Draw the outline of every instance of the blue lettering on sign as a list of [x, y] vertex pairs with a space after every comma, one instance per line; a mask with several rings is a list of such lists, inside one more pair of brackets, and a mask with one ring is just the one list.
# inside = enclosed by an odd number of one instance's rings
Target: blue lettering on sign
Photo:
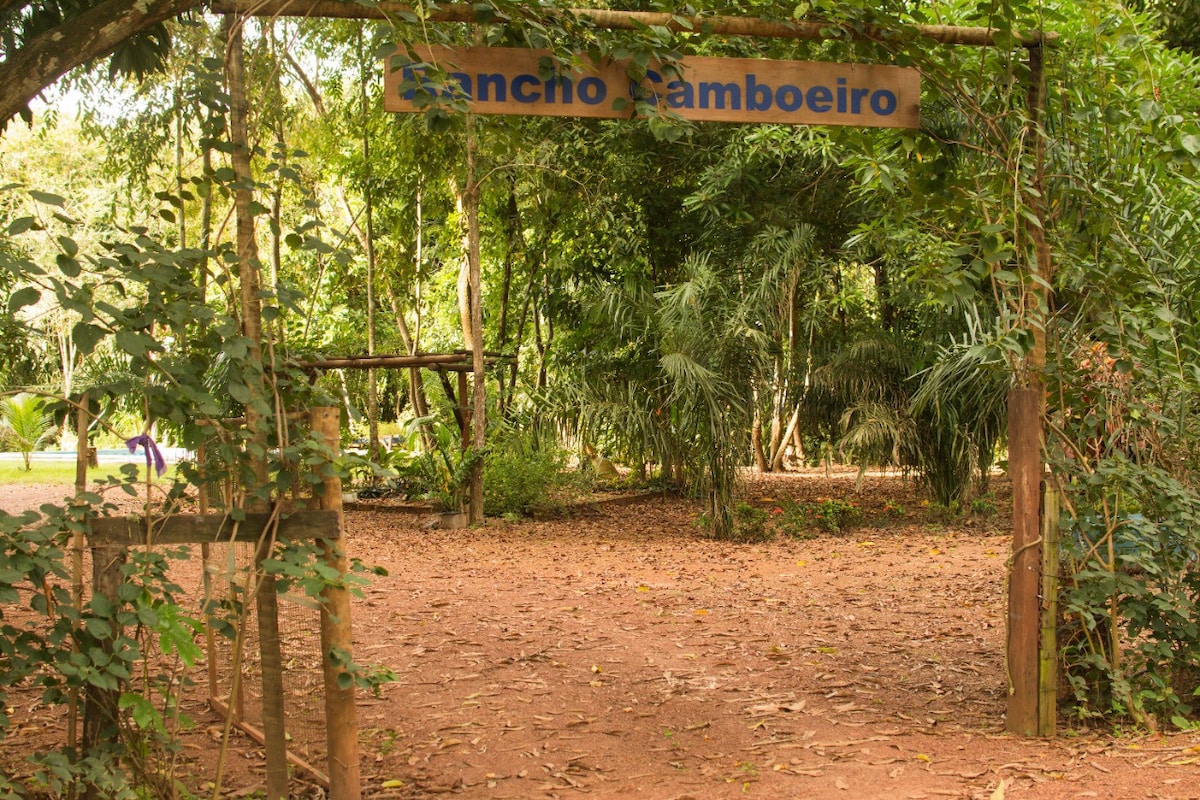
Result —
[[750, 111], [765, 111], [770, 109], [772, 104], [772, 94], [770, 85], [758, 83], [757, 78], [754, 74], [748, 74], [746, 78], [745, 96], [746, 100], [746, 109]]
[[807, 102], [809, 109], [815, 113], [824, 113], [829, 111], [832, 106], [832, 93], [828, 86], [815, 85], [809, 88], [807, 95]]
[[[469, 97], [474, 97], [471, 78], [468, 74], [455, 72], [456, 73], [448, 73], [448, 78], [458, 82], [463, 93]], [[451, 99], [454, 97], [452, 87], [448, 86], [442, 91], [442, 96], [447, 99]]]
[[[805, 87], [790, 83], [775, 85], [761, 81], [755, 73], [745, 74], [744, 83], [703, 81], [696, 84], [676, 78], [665, 82], [661, 72], [648, 70], [643, 84], [629, 83], [629, 95], [652, 106], [663, 102], [671, 109], [689, 110], [698, 108], [735, 111], [768, 112], [775, 109], [789, 114], [807, 107], [814, 114], [833, 112], [840, 114], [890, 116], [897, 113], [900, 99], [893, 90], [850, 86], [846, 77], [838, 77], [834, 86], [816, 84]], [[511, 76], [498, 72], [465, 73], [447, 72], [447, 83], [440, 85], [427, 77], [425, 64], [409, 64], [401, 68], [404, 88], [401, 94], [405, 100], [413, 101], [419, 92], [451, 98], [455, 96], [455, 83], [464, 96], [482, 102], [504, 103], [510, 100], [523, 104], [544, 103], [570, 105], [578, 102], [588, 105], [598, 105], [608, 100], [609, 86], [602, 78], [594, 75], [578, 79], [556, 76], [544, 81], [533, 74], [523, 73]]]
[[775, 96], [776, 103], [781, 110], [788, 112], [796, 111], [803, 105], [803, 91], [798, 87], [790, 84], [786, 84], [776, 89]]
[[856, 88], [851, 90], [851, 113], [856, 114], [861, 113], [861, 104], [862, 100], [868, 98], [870, 91], [864, 88]]
[[[659, 91], [656, 87], [646, 91], [636, 82], [631, 81], [629, 87], [629, 96], [652, 106], [657, 106], [659, 99]], [[653, 85], [661, 84], [662, 80], [661, 74], [652, 70], [648, 70], [646, 74], [646, 81]]]
[[526, 87], [536, 87], [542, 82], [534, 75], [522, 74], [513, 78], [511, 89], [513, 99], [521, 103], [534, 103], [541, 99], [542, 95], [539, 91], [529, 91]]
[[603, 102], [607, 96], [607, 87], [603, 80], [594, 76], [582, 79], [578, 84], [577, 89], [578, 96], [583, 103], [590, 105], [596, 105]]
[[741, 106], [741, 88], [734, 83], [700, 82], [700, 108], [710, 108], [739, 110]]
[[875, 114], [886, 116], [894, 113], [898, 105], [898, 99], [894, 93], [888, 90], [879, 90], [871, 94], [870, 102], [872, 110]]
[[556, 91], [561, 90], [561, 102], [568, 105], [573, 103], [574, 84], [571, 79], [564, 77], [555, 77], [547, 81], [545, 85], [545, 101], [548, 103], [557, 103], [559, 101]]
[[692, 84], [684, 81], [674, 80], [666, 85], [669, 92], [667, 99], [668, 105], [672, 108], [680, 108], [689, 109], [694, 108], [694, 92]]
[[[506, 96], [507, 82], [503, 74], [495, 73], [478, 75], [478, 92], [472, 96], [481, 101], [493, 100], [497, 102], [506, 102]], [[496, 96], [490, 96], [493, 89]]]

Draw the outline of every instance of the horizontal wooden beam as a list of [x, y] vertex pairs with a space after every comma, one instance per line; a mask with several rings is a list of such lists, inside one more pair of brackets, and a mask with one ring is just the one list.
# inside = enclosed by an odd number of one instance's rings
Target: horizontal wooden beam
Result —
[[[421, 367], [453, 370], [457, 368], [471, 370], [472, 361], [469, 353], [449, 354], [379, 355], [370, 356], [364, 355], [321, 358], [298, 361], [294, 364], [303, 369], [357, 369], [380, 368], [402, 368]], [[485, 362], [490, 363], [512, 357], [499, 354], [485, 354]]]
[[[290, 748], [286, 753], [288, 761], [306, 772], [323, 787], [328, 790], [330, 786], [330, 779], [325, 773], [297, 755]], [[265, 734], [257, 727], [241, 719], [235, 718], [231, 723], [261, 746], [265, 746], [266, 740]], [[230, 713], [228, 705], [216, 697], [209, 697], [209, 705], [220, 717], [227, 718]]]
[[[819, 21], [786, 21], [715, 15], [686, 16], [659, 12], [621, 11], [604, 9], [568, 8], [559, 13], [583, 19], [598, 28], [614, 30], [635, 30], [649, 26], [657, 26], [680, 32], [697, 31], [719, 35], [802, 40], [818, 40], [847, 37], [868, 40], [885, 40], [894, 36], [894, 32], [870, 25], [861, 29]], [[212, 12], [271, 17], [276, 16], [381, 20], [403, 18], [417, 13], [412, 6], [391, 0], [383, 0], [369, 5], [335, 0], [213, 0], [208, 7]], [[990, 28], [941, 25], [914, 25], [909, 27], [923, 37], [939, 44], [974, 46], [996, 46], [996, 31]], [[474, 5], [460, 3], [449, 3], [422, 13], [424, 19], [433, 22], [477, 22], [480, 14]], [[1028, 47], [1049, 43], [1056, 38], [1056, 34], [1038, 31], [1017, 34], [1016, 44]]]
[[[247, 513], [244, 520], [236, 522], [226, 514], [190, 515], [173, 515], [154, 521], [151, 527], [148, 543], [145, 518], [140, 516], [100, 517], [92, 520], [89, 540], [92, 545], [188, 544], [230, 542], [258, 542], [266, 526], [275, 515], [267, 513]], [[341, 534], [339, 515], [333, 510], [294, 511], [278, 519], [277, 536], [282, 539], [338, 539]]]

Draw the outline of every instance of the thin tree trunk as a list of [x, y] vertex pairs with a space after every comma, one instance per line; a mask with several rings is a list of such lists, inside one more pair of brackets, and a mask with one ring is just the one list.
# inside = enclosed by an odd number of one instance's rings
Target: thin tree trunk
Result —
[[[245, 71], [241, 20], [226, 15], [223, 28], [228, 36], [226, 66], [230, 97], [230, 116], [231, 162], [236, 182], [235, 197], [238, 261], [242, 331], [249, 346], [248, 385], [250, 399], [245, 408], [246, 426], [250, 433], [249, 462], [253, 483], [248, 489], [255, 496], [267, 486], [267, 422], [262, 413], [273, 406], [267, 401], [262, 354], [263, 335], [259, 289], [260, 265], [251, 206], [253, 199], [251, 161], [248, 143], [248, 110], [245, 86]], [[263, 728], [266, 740], [266, 791], [268, 800], [279, 800], [288, 796], [288, 775], [284, 721], [279, 703], [283, 695], [281, 658], [277, 631], [277, 605], [273, 576], [260, 572], [256, 596], [260, 633], [260, 654], [263, 679]], [[262, 507], [264, 501], [260, 498], [249, 503], [254, 511]], [[260, 546], [256, 561], [266, 557], [265, 547]]]
[[[510, 181], [506, 218], [508, 238], [502, 283], [497, 340], [497, 348], [502, 354], [508, 345], [508, 328], [509, 308], [514, 262], [524, 247], [523, 234], [521, 228], [520, 210], [518, 205], [514, 186]], [[498, 371], [497, 380], [499, 390], [498, 405], [501, 417], [507, 416], [507, 408], [510, 395], [505, 389], [504, 373]]]
[[178, 217], [179, 247], [184, 250], [187, 246], [188, 235], [187, 224], [187, 215], [183, 207], [183, 190], [184, 186], [183, 169], [183, 105], [179, 93], [179, 87], [176, 83], [173, 88], [175, 123], [175, 148], [176, 190], [180, 204]]
[[[482, 322], [482, 299], [479, 215], [480, 189], [476, 174], [476, 147], [474, 117], [468, 114], [466, 122], [467, 150], [466, 204], [467, 208], [467, 246], [469, 309], [467, 348], [472, 351], [472, 369], [473, 387], [471, 419], [472, 423], [472, 447], [480, 454], [485, 446], [486, 426], [486, 398]], [[470, 472], [470, 496], [469, 519], [473, 523], [483, 520], [483, 461], [477, 458]]]
[[792, 443], [793, 438], [798, 425], [799, 415], [799, 407], [797, 404], [787, 424], [786, 430], [780, 441], [779, 445], [773, 450], [771, 460], [771, 471], [782, 471], [784, 458], [788, 448]]
[[752, 446], [757, 470], [761, 473], [767, 472], [769, 467], [763, 447], [762, 436], [762, 427], [763, 423], [757, 388], [755, 388], [752, 394], [754, 405], [752, 428]]
[[[783, 414], [785, 385], [783, 355], [778, 355], [773, 360], [774, 366], [772, 384], [772, 407], [769, 451], [773, 454], [778, 450], [783, 439]], [[768, 470], [773, 469], [773, 458], [768, 466]]]
[[[376, 351], [376, 300], [375, 296], [376, 260], [373, 231], [373, 195], [371, 161], [369, 105], [367, 90], [367, 78], [365, 74], [360, 81], [360, 94], [362, 118], [362, 150], [365, 173], [364, 198], [367, 274], [366, 284], [367, 298], [367, 355], [374, 355]], [[377, 371], [373, 367], [368, 369], [368, 415], [369, 437], [368, 454], [370, 459], [377, 460], [380, 452], [379, 441], [379, 404]], [[363, 29], [360, 23], [357, 40], [359, 60], [365, 72], [366, 62], [363, 56]]]

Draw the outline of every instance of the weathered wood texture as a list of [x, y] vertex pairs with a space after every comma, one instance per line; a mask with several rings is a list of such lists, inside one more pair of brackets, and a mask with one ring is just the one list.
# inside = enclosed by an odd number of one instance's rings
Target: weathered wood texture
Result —
[[1048, 486], [1043, 494], [1042, 529], [1041, 630], [1039, 644], [1038, 736], [1051, 737], [1056, 734], [1058, 687], [1058, 653], [1057, 642], [1060, 532], [1059, 527], [1060, 502], [1058, 490]]
[[[879, 64], [688, 56], [678, 66], [679, 75], [670, 74], [653, 61], [639, 87], [643, 99], [687, 120], [700, 121], [907, 128], [920, 128], [920, 73], [918, 69]], [[636, 108], [624, 61], [582, 59], [579, 68], [549, 80], [540, 78], [542, 62], [552, 56], [549, 50], [495, 47], [449, 47], [416, 45], [412, 49], [416, 58], [445, 69], [468, 97], [468, 109], [481, 114], [629, 119]], [[406, 82], [421, 81], [426, 69], [422, 65], [384, 70], [384, 110], [398, 112], [422, 112], [425, 108], [414, 91], [402, 91]]]
[[[635, 30], [649, 26], [660, 26], [675, 31], [696, 31], [718, 35], [801, 40], [817, 40], [846, 37], [867, 40], [885, 40], [897, 36], [896, 32], [872, 26], [859, 29], [820, 21], [789, 21], [715, 15], [688, 16], [668, 13], [579, 8], [563, 10], [563, 15], [584, 19], [598, 28], [616, 30]], [[387, 1], [365, 4], [320, 0], [216, 0], [210, 5], [213, 13], [237, 13], [255, 16], [292, 16], [319, 18], [393, 19], [415, 14], [411, 5]], [[990, 28], [937, 25], [915, 25], [908, 28], [919, 36], [940, 44], [975, 46], [996, 46], [996, 31]], [[425, 12], [422, 17], [429, 22], [478, 22], [479, 13], [474, 6], [467, 4], [447, 4]], [[1054, 34], [1040, 31], [1018, 32], [1015, 37], [1017, 45], [1027, 46], [1056, 39]]]
[[[381, 355], [370, 356], [363, 355], [308, 359], [296, 362], [296, 366], [302, 369], [356, 369], [379, 368], [417, 368], [444, 369], [452, 371], [472, 369], [472, 355], [468, 352], [445, 354]], [[485, 363], [489, 364], [514, 357], [496, 353], [484, 353]]]
[[[347, 666], [332, 657], [334, 653], [351, 654], [351, 595], [345, 585], [330, 585], [322, 590], [321, 637], [327, 743], [327, 764], [331, 800], [361, 800], [361, 790], [358, 741], [358, 728], [354, 681], [343, 687], [341, 682]], [[313, 435], [336, 455], [340, 449], [339, 408], [322, 407], [311, 410], [311, 428]], [[322, 475], [317, 501], [321, 509], [342, 519], [342, 489], [340, 479], [333, 473]], [[323, 561], [343, 576], [348, 570], [344, 540], [318, 539]]]
[[1007, 629], [1007, 659], [1008, 677], [1007, 730], [1027, 737], [1037, 735], [1038, 725], [1040, 601], [1042, 560], [1041, 556], [1040, 487], [1042, 476], [1041, 443], [1042, 421], [1042, 392], [1036, 388], [1013, 388], [1009, 394], [1009, 470], [1013, 491], [1013, 537], [1009, 579]]

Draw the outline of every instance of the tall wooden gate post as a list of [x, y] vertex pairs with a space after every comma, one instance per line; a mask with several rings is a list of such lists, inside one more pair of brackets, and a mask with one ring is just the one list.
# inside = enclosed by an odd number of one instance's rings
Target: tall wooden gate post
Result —
[[[343, 675], [349, 677], [342, 659], [351, 653], [351, 618], [350, 595], [345, 586], [328, 586], [322, 592], [321, 627], [321, 641], [327, 733], [327, 762], [331, 800], [361, 800], [357, 718], [354, 682], [348, 680], [348, 686], [342, 686]], [[315, 438], [322, 442], [336, 455], [340, 448], [339, 412], [337, 408], [323, 407], [310, 410], [311, 429]], [[336, 475], [328, 474], [322, 476], [317, 502], [320, 509], [337, 511], [339, 531], [343, 531], [341, 481]], [[339, 536], [340, 542], [319, 538], [318, 545], [323, 559], [342, 576], [347, 572], [344, 536]]]
[[1028, 736], [1053, 734], [1054, 696], [1043, 688], [1056, 684], [1057, 660], [1043, 658], [1046, 651], [1056, 651], [1053, 625], [1042, 625], [1044, 592], [1051, 584], [1042, 585], [1043, 551], [1049, 546], [1043, 538], [1043, 520], [1049, 521], [1050, 511], [1043, 512], [1042, 485], [1044, 476], [1043, 449], [1045, 425], [1045, 374], [1053, 260], [1046, 236], [1045, 177], [1045, 133], [1041, 126], [1045, 108], [1043, 49], [1039, 44], [1028, 47], [1029, 76], [1025, 146], [1031, 149], [1032, 173], [1025, 201], [1034, 220], [1026, 218], [1023, 228], [1033, 252], [1024, 281], [1023, 323], [1033, 342], [1018, 371], [1019, 385], [1009, 392], [1009, 470], [1013, 487], [1013, 545], [1008, 600], [1007, 664], [1009, 683], [1007, 727], [1010, 732]]
[[1007, 730], [1021, 735], [1034, 736], [1038, 731], [1040, 597], [1041, 585], [1041, 552], [1040, 489], [1042, 474], [1041, 447], [1041, 390], [1033, 388], [1013, 388], [1009, 394], [1009, 469], [1013, 490], [1013, 537], [1008, 592], [1007, 631], [1007, 663], [1008, 681]]

